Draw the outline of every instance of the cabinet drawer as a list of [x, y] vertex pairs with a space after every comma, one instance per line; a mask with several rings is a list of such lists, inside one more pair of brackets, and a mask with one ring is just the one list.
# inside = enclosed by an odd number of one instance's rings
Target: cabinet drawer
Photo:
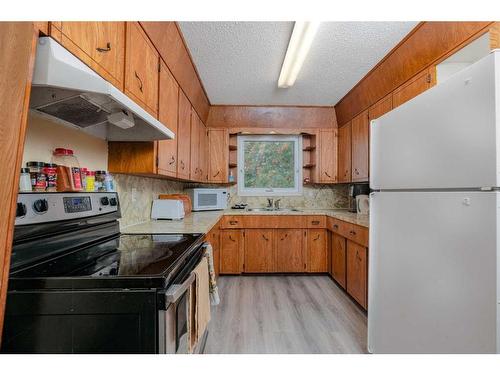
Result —
[[319, 228], [324, 229], [326, 226], [326, 216], [320, 215], [315, 215], [313, 216], [307, 216], [305, 226], [308, 228]]
[[328, 217], [327, 220], [327, 228], [331, 231], [340, 235], [347, 238], [350, 230], [350, 226], [351, 224], [335, 218]]
[[239, 228], [243, 228], [243, 224], [241, 220], [242, 216], [223, 216], [220, 222], [220, 226], [222, 229]]
[[368, 228], [363, 227], [353, 224], [351, 224], [347, 223], [347, 233], [343, 235], [347, 238], [365, 247], [368, 247], [368, 239], [369, 235]]
[[231, 216], [224, 216], [221, 222], [221, 226], [226, 229], [231, 228], [243, 228], [247, 229], [256, 228], [268, 229], [287, 228], [303, 228], [304, 224], [303, 220], [303, 216], [297, 215], [283, 216], [285, 215], [235, 215]]

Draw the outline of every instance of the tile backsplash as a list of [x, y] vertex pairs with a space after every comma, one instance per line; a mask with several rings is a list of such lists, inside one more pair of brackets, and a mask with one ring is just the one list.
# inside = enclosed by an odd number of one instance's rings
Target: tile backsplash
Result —
[[150, 219], [152, 201], [157, 198], [159, 194], [182, 193], [184, 184], [180, 182], [163, 179], [158, 179], [145, 177], [120, 174], [113, 174], [117, 191], [119, 195], [122, 218], [120, 220], [121, 227], [139, 223], [146, 221]]

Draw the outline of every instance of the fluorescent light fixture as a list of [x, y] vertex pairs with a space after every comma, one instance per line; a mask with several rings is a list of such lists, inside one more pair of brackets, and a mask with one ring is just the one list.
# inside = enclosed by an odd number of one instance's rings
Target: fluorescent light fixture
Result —
[[278, 82], [278, 87], [283, 88], [287, 88], [293, 86], [308, 53], [320, 24], [320, 22], [302, 22], [296, 21], [293, 30], [282, 67]]

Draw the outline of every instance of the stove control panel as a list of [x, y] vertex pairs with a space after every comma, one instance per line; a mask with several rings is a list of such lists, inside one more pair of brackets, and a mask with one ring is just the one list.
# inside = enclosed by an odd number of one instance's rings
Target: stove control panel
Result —
[[100, 192], [92, 193], [86, 192], [64, 193], [20, 193], [18, 196], [15, 225], [24, 225], [46, 223], [56, 221], [88, 217], [108, 213], [115, 212], [119, 210], [118, 196], [116, 192]]

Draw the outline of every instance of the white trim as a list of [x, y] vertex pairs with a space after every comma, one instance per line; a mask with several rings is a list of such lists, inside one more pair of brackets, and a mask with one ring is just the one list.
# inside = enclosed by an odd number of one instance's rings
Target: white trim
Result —
[[[238, 174], [237, 178], [238, 184], [238, 195], [243, 196], [301, 196], [303, 187], [302, 180], [302, 137], [299, 135], [238, 135]], [[295, 181], [295, 188], [276, 188], [272, 189], [264, 188], [244, 188], [244, 142], [249, 140], [256, 141], [294, 141], [294, 151], [295, 173], [294, 177]]]

